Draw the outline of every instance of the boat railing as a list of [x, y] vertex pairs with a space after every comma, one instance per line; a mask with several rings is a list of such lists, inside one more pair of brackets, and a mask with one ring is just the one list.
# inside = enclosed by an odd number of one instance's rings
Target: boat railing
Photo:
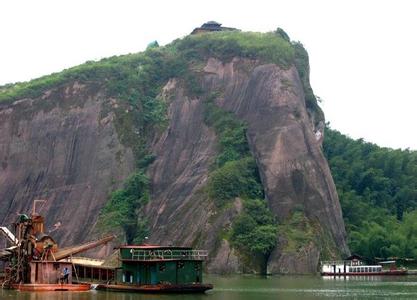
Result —
[[338, 265], [355, 266], [360, 266], [364, 265], [362, 261], [353, 261], [349, 260], [343, 261], [344, 260], [341, 260], [337, 261], [322, 261], [321, 263], [322, 267], [324, 265]]
[[199, 260], [206, 259], [208, 255], [208, 250], [171, 250], [167, 249], [161, 250], [141, 250], [133, 249], [129, 252], [131, 252], [131, 260], [145, 261], [154, 260], [173, 260], [171, 259], [178, 260]]

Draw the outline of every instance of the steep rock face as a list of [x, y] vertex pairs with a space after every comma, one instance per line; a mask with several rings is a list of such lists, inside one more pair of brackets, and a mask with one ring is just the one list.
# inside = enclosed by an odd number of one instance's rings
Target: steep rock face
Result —
[[[203, 190], [208, 178], [209, 169], [216, 154], [216, 137], [212, 129], [208, 128], [204, 122], [204, 106], [201, 99], [190, 97], [184, 94], [184, 90], [176, 80], [172, 80], [164, 87], [164, 97], [169, 103], [168, 115], [170, 122], [165, 132], [154, 141], [152, 151], [156, 156], [156, 160], [147, 171], [151, 181], [151, 202], [147, 205], [145, 214], [149, 219], [151, 236], [149, 242], [159, 244], [176, 244], [188, 246], [199, 246], [210, 250], [218, 248], [218, 235], [221, 230], [230, 226], [233, 218], [237, 216], [242, 207], [237, 199], [237, 205], [217, 215], [212, 202], [207, 197]], [[238, 264], [236, 256], [230, 254], [231, 248], [227, 245], [223, 245], [224, 252], [216, 257], [210, 256], [210, 271], [227, 272], [238, 272]], [[231, 259], [224, 259], [231, 255]]]
[[0, 223], [7, 225], [15, 220], [18, 213], [29, 213], [34, 199], [48, 199], [41, 212], [46, 216], [46, 227], [48, 231], [53, 230], [52, 234], [61, 246], [69, 245], [91, 239], [91, 234], [99, 213], [106, 201], [109, 193], [126, 177], [133, 171], [133, 156], [131, 150], [122, 146], [118, 138], [113, 122], [114, 115], [103, 109], [104, 103], [109, 103], [98, 86], [73, 83], [46, 92], [42, 97], [35, 99], [25, 99], [9, 104], [0, 104], [0, 199], [1, 203], [0, 216]]
[[[324, 158], [306, 109], [303, 91], [297, 71], [294, 67], [284, 70], [273, 64], [260, 65], [255, 61], [244, 60], [236, 58], [227, 63], [210, 58], [203, 71], [202, 87], [206, 96], [215, 93], [219, 94], [216, 101], [219, 106], [234, 113], [248, 124], [247, 136], [252, 153], [256, 159], [264, 187], [269, 206], [280, 222], [284, 222], [294, 210], [301, 209], [309, 220], [315, 224], [324, 239], [330, 239], [330, 244], [337, 245], [338, 250], [332, 249], [340, 253], [349, 253], [345, 239], [346, 235], [337, 194], [327, 163]], [[209, 263], [209, 271], [231, 271], [242, 270], [242, 265], [237, 257], [226, 261], [225, 257], [235, 256], [229, 244], [220, 238], [221, 231], [227, 230], [234, 218], [240, 212], [232, 209], [218, 212], [200, 191], [206, 182], [211, 159], [215, 154], [215, 136], [203, 123], [203, 97], [190, 99], [179, 85], [169, 84], [173, 96], [169, 101], [170, 125], [160, 139], [155, 142], [154, 150], [158, 158], [149, 171], [153, 188], [153, 199], [146, 210], [151, 221], [151, 242], [176, 241], [186, 245], [203, 245], [211, 252], [213, 257]], [[318, 245], [310, 243], [298, 251], [287, 253], [284, 241], [276, 247], [269, 259], [268, 270], [273, 273], [308, 273], [316, 271], [321, 251]], [[229, 266], [219, 268], [219, 262], [225, 263], [231, 261]]]
[[202, 197], [197, 195], [199, 191], [204, 185], [207, 179], [209, 167], [215, 153], [215, 134], [204, 124], [203, 115], [204, 108], [200, 100], [191, 98], [184, 94], [184, 90], [174, 81], [167, 85], [165, 91], [169, 94], [168, 99], [170, 103], [168, 113], [170, 124], [163, 134], [154, 143], [152, 151], [156, 156], [156, 160], [148, 170], [151, 180], [152, 200], [147, 207], [146, 214], [150, 219], [151, 224], [152, 242], [159, 243], [172, 243], [179, 240], [184, 244], [191, 244], [199, 229], [205, 226], [208, 217], [207, 213], [211, 204]]
[[[322, 153], [319, 141], [316, 138], [305, 106], [303, 90], [295, 67], [285, 70], [281, 69], [275, 65], [258, 65], [249, 71], [243, 67], [248, 64], [237, 59], [228, 64], [224, 64], [215, 60], [210, 60], [206, 67], [205, 85], [207, 90], [223, 90], [223, 96], [218, 99], [219, 105], [236, 114], [247, 122], [248, 126], [247, 136], [252, 152], [256, 159], [270, 208], [280, 221], [285, 221], [295, 209], [301, 209], [309, 220], [320, 227], [322, 235], [330, 234], [341, 253], [350, 253], [345, 241], [346, 235], [337, 193], [326, 161]], [[316, 245], [307, 245], [303, 250], [304, 255], [297, 253], [291, 256], [305, 256], [295, 261], [305, 260], [300, 267], [287, 267], [288, 272], [304, 273], [313, 271], [312, 266], [318, 266], [319, 252]], [[268, 262], [269, 271], [273, 273], [280, 272], [280, 267], [290, 258], [281, 261], [282, 252], [280, 248], [286, 244], [280, 244], [272, 254]]]

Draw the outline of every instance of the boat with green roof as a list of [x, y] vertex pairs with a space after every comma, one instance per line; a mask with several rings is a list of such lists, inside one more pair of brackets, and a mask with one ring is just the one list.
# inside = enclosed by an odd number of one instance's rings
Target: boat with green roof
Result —
[[73, 261], [75, 270], [73, 271], [78, 275], [80, 282], [91, 282], [97, 290], [104, 290], [138, 292], [147, 293], [199, 293], [204, 292], [213, 288], [212, 284], [203, 283], [203, 263], [209, 254], [204, 250], [195, 250], [190, 247], [160, 246], [154, 245], [127, 245], [118, 247], [117, 252], [117, 259], [113, 259], [113, 266], [109, 265], [108, 260], [101, 263], [96, 260], [91, 260], [79, 258], [74, 258]]

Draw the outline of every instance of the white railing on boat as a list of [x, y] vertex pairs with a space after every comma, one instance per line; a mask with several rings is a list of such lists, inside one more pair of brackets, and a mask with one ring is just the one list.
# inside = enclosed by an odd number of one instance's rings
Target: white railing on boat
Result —
[[324, 265], [336, 265], [341, 266], [339, 265], [354, 266], [361, 266], [365, 264], [361, 261], [353, 261], [349, 260], [343, 261], [344, 260], [340, 260], [338, 261], [322, 261], [321, 263], [322, 267]]
[[201, 260], [207, 258], [208, 254], [208, 250], [171, 250], [167, 249], [161, 250], [141, 250], [133, 249], [129, 252], [131, 252], [131, 259], [141, 261], [172, 259], [177, 260]]

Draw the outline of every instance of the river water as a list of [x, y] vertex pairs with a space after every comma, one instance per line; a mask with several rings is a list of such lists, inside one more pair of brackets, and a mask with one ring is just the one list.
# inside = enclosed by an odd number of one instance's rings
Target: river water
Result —
[[235, 300], [240, 299], [244, 300], [255, 299], [303, 300], [310, 299], [407, 299], [417, 299], [417, 276], [385, 277], [361, 277], [339, 278], [324, 278], [317, 276], [273, 276], [267, 277], [245, 276], [232, 276], [228, 277], [218, 276], [206, 276], [204, 281], [214, 283], [214, 289], [206, 294], [178, 295], [161, 295], [92, 291], [79, 293], [61, 292], [26, 293], [7, 290], [0, 290], [0, 300], [52, 300], [56, 299], [71, 300], [192, 300]]

